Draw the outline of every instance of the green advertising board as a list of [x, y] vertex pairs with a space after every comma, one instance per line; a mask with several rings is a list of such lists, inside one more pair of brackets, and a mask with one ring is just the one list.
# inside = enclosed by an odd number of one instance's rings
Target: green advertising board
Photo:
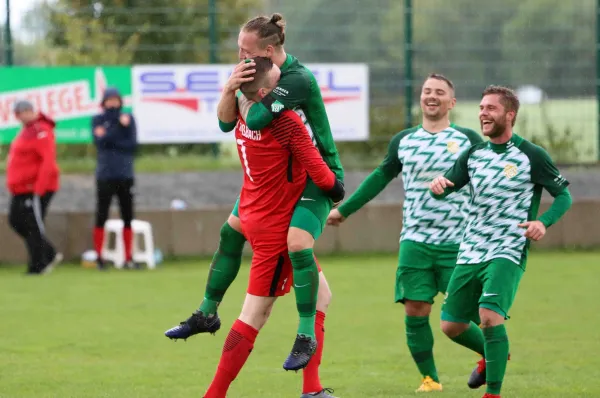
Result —
[[100, 112], [99, 106], [104, 90], [108, 86], [116, 86], [122, 93], [126, 110], [131, 110], [131, 67], [126, 67], [12, 67], [8, 68], [0, 68], [0, 144], [9, 144], [21, 128], [12, 111], [14, 102], [25, 98], [30, 100], [36, 109], [41, 111], [55, 120], [57, 124], [55, 131], [58, 143], [88, 143], [92, 141], [90, 125], [92, 116]]

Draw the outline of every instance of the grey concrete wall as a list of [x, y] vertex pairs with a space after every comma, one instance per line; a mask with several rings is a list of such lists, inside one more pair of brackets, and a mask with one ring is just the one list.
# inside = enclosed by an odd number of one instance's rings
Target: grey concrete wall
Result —
[[[165, 256], [212, 255], [218, 246], [220, 228], [231, 210], [230, 205], [180, 211], [137, 211], [137, 219], [149, 221], [153, 227], [155, 246], [163, 251]], [[316, 252], [323, 254], [338, 252], [350, 253], [375, 251], [380, 252], [397, 252], [402, 215], [401, 204], [371, 204], [352, 216], [340, 228], [328, 227], [316, 244]], [[551, 248], [589, 248], [600, 247], [600, 200], [590, 199], [576, 199], [572, 208], [561, 221], [549, 229], [545, 239], [538, 243], [534, 243], [534, 247]], [[89, 212], [51, 212], [47, 218], [47, 231], [51, 239], [68, 260], [78, 260], [83, 252], [93, 248], [91, 233], [93, 225], [93, 214]], [[26, 259], [24, 244], [9, 227], [6, 215], [0, 215], [0, 263], [23, 263]], [[549, 203], [544, 202], [540, 210], [541, 213], [548, 208]]]

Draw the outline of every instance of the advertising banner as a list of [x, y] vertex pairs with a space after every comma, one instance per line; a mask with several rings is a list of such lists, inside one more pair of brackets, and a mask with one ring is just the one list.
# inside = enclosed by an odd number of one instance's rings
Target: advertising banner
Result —
[[[141, 143], [192, 143], [233, 141], [232, 134], [225, 134], [219, 130], [216, 109], [222, 90], [235, 65], [146, 65], [132, 67], [132, 92], [134, 113], [137, 119], [138, 139]], [[368, 79], [368, 67], [364, 64], [310, 64], [306, 66], [314, 73], [320, 87], [335, 141], [363, 141], [368, 139], [369, 121], [368, 100], [369, 96]]]
[[100, 111], [99, 106], [104, 89], [108, 86], [117, 86], [124, 97], [126, 110], [131, 110], [131, 67], [12, 67], [10, 68], [0, 68], [0, 144], [10, 143], [20, 128], [20, 124], [13, 114], [13, 106], [16, 101], [24, 99], [31, 101], [36, 109], [45, 113], [57, 122], [56, 133], [58, 143], [91, 143], [91, 117]]

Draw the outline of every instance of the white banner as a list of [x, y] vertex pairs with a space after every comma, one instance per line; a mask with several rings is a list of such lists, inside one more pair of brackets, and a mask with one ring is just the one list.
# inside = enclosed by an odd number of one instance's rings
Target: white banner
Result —
[[[233, 141], [233, 134], [222, 133], [219, 128], [216, 110], [222, 89], [233, 69], [233, 65], [145, 65], [132, 67], [132, 86], [133, 108], [137, 123], [138, 139], [140, 143], [191, 143]], [[306, 65], [314, 74], [320, 86], [335, 141], [363, 141], [369, 138], [369, 108], [368, 67], [364, 64], [310, 64]]]

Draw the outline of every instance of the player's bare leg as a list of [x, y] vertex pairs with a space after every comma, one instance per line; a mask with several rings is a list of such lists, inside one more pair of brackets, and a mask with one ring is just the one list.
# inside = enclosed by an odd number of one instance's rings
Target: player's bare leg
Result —
[[254, 346], [254, 343], [259, 331], [266, 323], [270, 315], [273, 305], [276, 301], [276, 297], [263, 297], [247, 294], [240, 316], [233, 325], [225, 341], [223, 350], [217, 370], [212, 382], [203, 398], [225, 398], [230, 385], [237, 376], [248, 358]]
[[434, 340], [429, 318], [432, 307], [430, 303], [423, 301], [404, 300], [404, 304], [406, 316], [405, 319], [407, 344], [414, 360], [419, 370], [423, 377], [422, 383], [416, 392], [427, 392], [442, 391], [442, 386], [439, 381], [435, 364], [433, 353]]
[[332, 389], [324, 388], [321, 383], [319, 373], [319, 369], [321, 362], [324, 345], [324, 338], [325, 332], [324, 323], [327, 311], [332, 298], [332, 294], [324, 274], [320, 271], [319, 276], [319, 286], [316, 310], [315, 332], [317, 343], [317, 349], [315, 353], [308, 363], [307, 367], [303, 369], [303, 392], [300, 398], [334, 398]]
[[294, 288], [299, 319], [298, 332], [291, 352], [283, 364], [284, 370], [299, 370], [306, 367], [317, 348], [317, 342], [315, 334], [316, 306], [318, 294], [319, 278], [318, 268], [314, 257], [313, 248], [315, 240], [310, 233], [300, 228], [290, 227], [288, 234], [288, 251], [293, 269]]
[[191, 317], [165, 332], [166, 336], [171, 339], [186, 339], [196, 334], [203, 333], [215, 333], [219, 330], [221, 323], [217, 313], [217, 309], [231, 283], [235, 280], [240, 268], [243, 248], [246, 240], [241, 231], [241, 220], [231, 213], [228, 219], [221, 229], [219, 247], [213, 257], [208, 276], [204, 298], [198, 310], [193, 313]]

